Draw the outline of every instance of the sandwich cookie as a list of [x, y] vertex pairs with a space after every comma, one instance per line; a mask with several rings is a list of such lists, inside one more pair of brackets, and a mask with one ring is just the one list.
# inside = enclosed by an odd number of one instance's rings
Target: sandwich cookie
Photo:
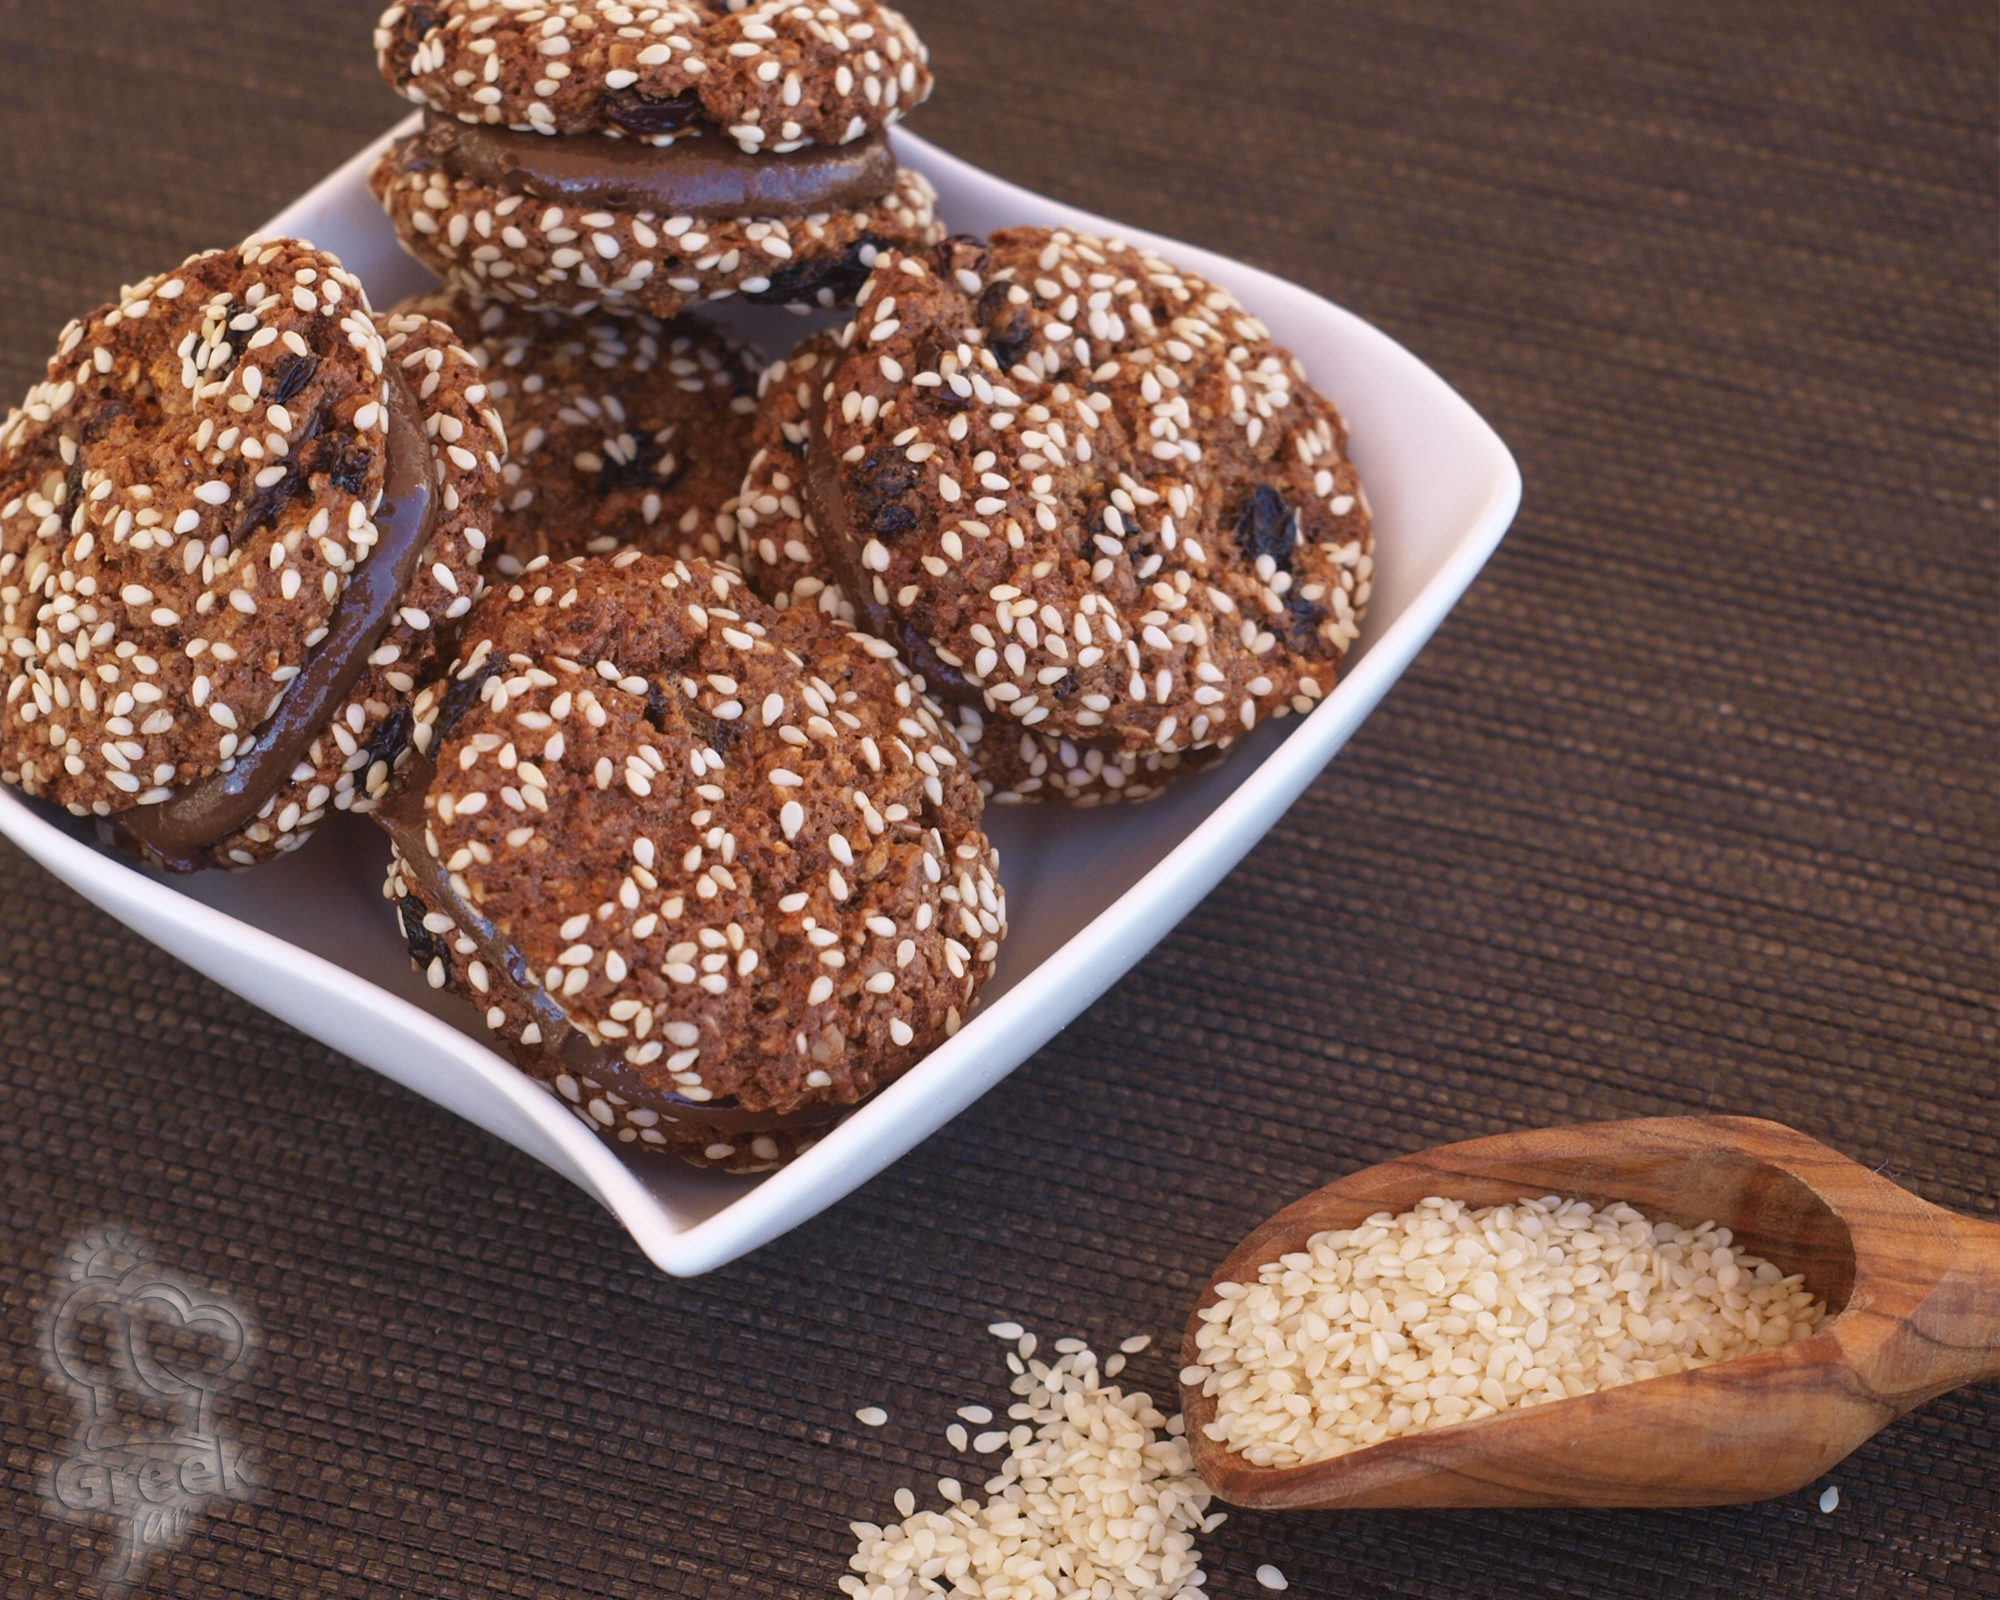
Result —
[[1370, 517], [1337, 410], [1307, 383], [1303, 369], [1232, 296], [1150, 253], [1068, 232], [1020, 229], [883, 259], [868, 282], [808, 421], [804, 502], [832, 576], [870, 630], [895, 643], [936, 694], [977, 707], [985, 719], [1106, 752], [1167, 756], [1227, 747], [1262, 719], [1309, 711], [1331, 688], [1369, 600], [1373, 567]]
[[252, 239], [237, 250], [199, 255], [66, 329], [46, 378], [0, 428], [0, 778], [83, 816], [100, 817], [123, 846], [170, 870], [250, 866], [300, 845], [330, 810], [370, 810], [404, 754], [415, 686], [440, 642], [476, 599], [506, 444], [477, 366], [446, 326], [420, 316], [374, 316], [360, 285], [333, 256], [291, 239]]
[[730, 568], [628, 553], [533, 567], [487, 596], [467, 620], [459, 663], [420, 699], [416, 741], [424, 756], [380, 815], [396, 846], [386, 890], [427, 979], [474, 1002], [524, 1070], [549, 1085], [606, 1141], [738, 1171], [761, 1170], [799, 1153], [851, 1108], [957, 1030], [992, 971], [1007, 924], [996, 855], [980, 829], [981, 801], [953, 738], [886, 645], [797, 610], [782, 614], [756, 600]]
[[[816, 384], [823, 385], [840, 351], [837, 329], [812, 336], [762, 375], [753, 441], [756, 449], [736, 504], [738, 560], [755, 592], [781, 610], [800, 603], [846, 623], [856, 621], [856, 610], [833, 574], [812, 519], [805, 483], [805, 459]], [[1052, 735], [985, 712], [976, 702], [960, 701], [949, 708], [984, 796], [996, 805], [1057, 800], [1082, 807], [1144, 800], [1158, 795], [1175, 774], [1213, 761], [1216, 753], [1126, 749], [1113, 742]]]
[[477, 297], [542, 308], [629, 308], [669, 317], [689, 301], [742, 297], [774, 304], [827, 307], [847, 304], [883, 248], [917, 248], [942, 237], [929, 182], [898, 164], [885, 130], [931, 93], [925, 48], [901, 15], [869, 0], [769, 0], [634, 6], [614, 0], [522, 5], [512, 0], [416, 0], [390, 7], [377, 30], [378, 58], [390, 84], [426, 109], [424, 128], [387, 152], [370, 180], [408, 249], [448, 283]]
[[494, 528], [496, 571], [511, 577], [540, 555], [556, 561], [631, 548], [686, 557], [718, 557], [737, 542], [730, 511], [749, 461], [759, 363], [746, 346], [692, 316], [664, 322], [646, 315], [569, 317], [477, 306], [456, 295], [439, 293], [410, 304], [452, 324], [480, 364], [512, 445]]

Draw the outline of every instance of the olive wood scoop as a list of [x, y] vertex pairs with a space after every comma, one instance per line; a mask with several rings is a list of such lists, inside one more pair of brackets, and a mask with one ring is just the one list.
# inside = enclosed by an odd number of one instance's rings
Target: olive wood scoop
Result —
[[[1602, 1204], [1624, 1200], [1656, 1220], [1728, 1227], [1738, 1245], [1803, 1278], [1831, 1313], [1810, 1338], [1688, 1371], [1385, 1440], [1331, 1460], [1283, 1469], [1255, 1467], [1205, 1435], [1216, 1409], [1197, 1386], [1182, 1386], [1186, 1432], [1199, 1474], [1220, 1498], [1238, 1506], [1278, 1510], [1527, 1506], [1652, 1507], [1732, 1504], [1782, 1495], [1814, 1480], [1898, 1416], [1953, 1388], [2000, 1377], [2000, 1226], [1937, 1209], [1809, 1137], [1769, 1120], [1717, 1117], [1636, 1120], [1504, 1134], [1416, 1153], [1342, 1178], [1274, 1215], [1232, 1252], [1201, 1295], [1197, 1310], [1216, 1304], [1218, 1282], [1255, 1283], [1260, 1265], [1301, 1250], [1316, 1233], [1354, 1228], [1375, 1212], [1402, 1213], [1434, 1194], [1481, 1206], [1552, 1194]], [[1197, 1364], [1197, 1314], [1184, 1338], [1182, 1364]]]

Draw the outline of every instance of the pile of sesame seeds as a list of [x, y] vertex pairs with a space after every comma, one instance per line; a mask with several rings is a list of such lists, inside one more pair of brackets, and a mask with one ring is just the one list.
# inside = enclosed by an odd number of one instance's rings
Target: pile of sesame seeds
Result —
[[1258, 1467], [1283, 1468], [1324, 1460], [1391, 1438], [1763, 1352], [1811, 1336], [1828, 1312], [1799, 1277], [1735, 1248], [1730, 1229], [1650, 1222], [1633, 1207], [1548, 1197], [1480, 1208], [1433, 1196], [1402, 1215], [1377, 1213], [1356, 1228], [1316, 1234], [1304, 1249], [1263, 1265], [1254, 1284], [1222, 1284], [1195, 1337], [1201, 1360], [1180, 1375], [1217, 1403], [1205, 1434]]
[[[1144, 1393], [1126, 1393], [1111, 1381], [1148, 1339], [1135, 1337], [1103, 1364], [1082, 1339], [1059, 1339], [1052, 1363], [1037, 1359], [1037, 1338], [1014, 1323], [998, 1323], [989, 1331], [1014, 1343], [1006, 1358], [1014, 1376], [1010, 1430], [993, 1429], [969, 1440], [958, 1422], [948, 1430], [954, 1449], [1009, 1454], [985, 1486], [986, 1501], [968, 1498], [955, 1478], [938, 1482], [944, 1509], [922, 1511], [912, 1490], [897, 1490], [898, 1523], [853, 1523], [858, 1546], [839, 1587], [855, 1600], [909, 1600], [936, 1595], [996, 1600], [1200, 1600], [1204, 1578], [1195, 1537], [1220, 1525], [1223, 1513], [1209, 1513], [1210, 1492], [1194, 1471], [1179, 1415], [1164, 1416]], [[968, 1405], [959, 1416], [991, 1422], [987, 1408]]]

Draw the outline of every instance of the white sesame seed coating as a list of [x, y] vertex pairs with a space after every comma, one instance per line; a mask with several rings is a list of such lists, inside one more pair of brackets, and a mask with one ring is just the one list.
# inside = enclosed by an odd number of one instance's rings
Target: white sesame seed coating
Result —
[[735, 546], [734, 503], [748, 458], [757, 364], [753, 352], [712, 325], [687, 316], [664, 323], [647, 315], [571, 317], [478, 306], [447, 292], [410, 303], [452, 324], [484, 373], [489, 400], [512, 442], [495, 523], [497, 573], [510, 577], [539, 555], [558, 561], [630, 548], [686, 557], [718, 557]]
[[624, 0], [586, 0], [546, 5], [492, 4], [490, 0], [426, 0], [393, 5], [383, 14], [374, 39], [384, 77], [404, 97], [464, 119], [554, 135], [600, 132], [667, 142], [697, 128], [706, 136], [730, 136], [750, 152], [842, 144], [894, 123], [928, 97], [933, 86], [926, 49], [904, 16], [871, 0], [685, 0], [633, 5]]
[[827, 556], [872, 628], [903, 643], [934, 689], [1040, 732], [1135, 752], [1225, 748], [1260, 719], [1309, 710], [1325, 695], [1357, 634], [1372, 582], [1372, 527], [1338, 412], [1305, 383], [1303, 370], [1231, 296], [1151, 254], [1066, 231], [1016, 228], [996, 235], [990, 247], [958, 238], [930, 252], [886, 254], [861, 292], [842, 355], [817, 397], [826, 432], [810, 439], [808, 483], [834, 481], [846, 530], [829, 529]]
[[[739, 562], [755, 592], [781, 610], [797, 604], [850, 624], [856, 620], [855, 607], [835, 577], [807, 503], [804, 470], [815, 382], [823, 384], [840, 352], [837, 329], [810, 336], [762, 375], [752, 442], [755, 450], [734, 507]], [[1112, 741], [1086, 741], [1050, 735], [1005, 719], [984, 717], [975, 705], [950, 706], [956, 732], [970, 753], [973, 773], [989, 803], [1007, 804], [1060, 799], [1082, 807], [1138, 801], [1158, 796], [1175, 773], [1194, 769], [1200, 759], [1180, 752], [1122, 750]]]
[[[423, 156], [420, 136], [412, 136], [387, 150], [369, 178], [371, 188], [386, 209], [405, 247], [450, 286], [480, 301], [581, 314], [599, 308], [671, 318], [690, 302], [741, 297], [762, 303], [845, 306], [886, 247], [923, 247], [942, 238], [934, 190], [922, 174], [902, 168], [891, 191], [859, 209], [790, 218], [664, 219], [652, 213], [618, 210], [590, 213], [593, 244], [586, 255], [579, 212], [546, 205], [525, 194], [444, 172]], [[503, 214], [513, 218], [505, 227], [492, 227]]]
[[[386, 473], [390, 337], [338, 259], [296, 241], [252, 239], [234, 251], [207, 253], [138, 286], [67, 331], [49, 373], [0, 431], [0, 642], [7, 699], [0, 715], [0, 777], [82, 814], [109, 815], [162, 800], [242, 760], [325, 631], [350, 581], [380, 541], [374, 520]], [[330, 747], [332, 729], [248, 827], [209, 849], [215, 865], [245, 866], [301, 844], [328, 810], [350, 803], [358, 777]], [[434, 573], [452, 572], [469, 608], [477, 560], [463, 561], [473, 516], [490, 507], [503, 441], [466, 434], [485, 454], [472, 471], [444, 468], [437, 535], [405, 603], [446, 614], [454, 600]], [[345, 735], [360, 748], [410, 689], [364, 675]], [[408, 672], [418, 665], [413, 628], [391, 632]]]
[[[473, 611], [446, 704], [435, 690], [420, 703], [417, 741], [438, 763], [423, 802], [427, 850], [464, 906], [491, 923], [519, 955], [521, 975], [641, 1088], [621, 1091], [634, 1111], [650, 1116], [634, 1142], [737, 1171], [793, 1154], [788, 1131], [765, 1124], [773, 1156], [736, 1137], [723, 1156], [685, 1103], [770, 1119], [857, 1102], [955, 1032], [995, 963], [1007, 921], [996, 856], [978, 827], [979, 797], [948, 730], [878, 641], [763, 607], [729, 568], [628, 553], [529, 568]], [[524, 1069], [555, 1083], [562, 1066], [525, 1037], [535, 1017], [517, 986], [453, 949], [411, 934], [420, 966], [438, 962], [438, 980], [492, 1011]], [[399, 860], [388, 888], [411, 923], [419, 879]], [[747, 711], [781, 699], [778, 721]], [[623, 1111], [604, 1129], [622, 1139]]]

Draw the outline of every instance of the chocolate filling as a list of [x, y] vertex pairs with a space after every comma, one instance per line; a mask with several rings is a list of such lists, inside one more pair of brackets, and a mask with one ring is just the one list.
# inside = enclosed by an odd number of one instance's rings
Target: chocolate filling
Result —
[[862, 208], [891, 191], [897, 178], [898, 164], [883, 130], [843, 146], [810, 145], [788, 153], [750, 155], [724, 135], [708, 133], [663, 147], [599, 134], [548, 136], [462, 122], [430, 111], [420, 148], [451, 174], [494, 188], [521, 191], [555, 204], [706, 218], [791, 217]]
[[905, 661], [925, 680], [926, 687], [952, 701], [972, 705], [983, 705], [983, 691], [938, 656], [929, 639], [912, 618], [900, 617], [875, 597], [873, 582], [861, 563], [862, 541], [856, 538], [838, 464], [831, 455], [825, 386], [815, 389], [808, 420], [804, 465], [806, 501], [822, 551], [837, 584], [851, 599], [873, 633], [897, 646]]
[[171, 871], [193, 872], [211, 864], [208, 849], [249, 824], [284, 783], [362, 675], [369, 656], [388, 629], [419, 568], [436, 525], [435, 461], [418, 405], [401, 375], [391, 368], [385, 487], [375, 520], [382, 535], [368, 559], [357, 568], [333, 613], [325, 638], [311, 650], [280, 705], [231, 768], [187, 787], [160, 804], [136, 808], [112, 819], [113, 832], [121, 843]]
[[543, 1036], [539, 1045], [517, 1047], [517, 1054], [533, 1050], [559, 1070], [592, 1081], [636, 1106], [657, 1111], [666, 1119], [729, 1132], [787, 1132], [831, 1127], [855, 1107], [822, 1102], [790, 1114], [748, 1111], [739, 1107], [701, 1103], [655, 1088], [634, 1072], [617, 1048], [593, 1044], [545, 989], [522, 953], [494, 924], [456, 894], [447, 871], [428, 848], [422, 798], [435, 775], [434, 763], [421, 757], [414, 761], [396, 791], [374, 815], [393, 841], [428, 906], [449, 916], [479, 948], [480, 955], [513, 986]]

